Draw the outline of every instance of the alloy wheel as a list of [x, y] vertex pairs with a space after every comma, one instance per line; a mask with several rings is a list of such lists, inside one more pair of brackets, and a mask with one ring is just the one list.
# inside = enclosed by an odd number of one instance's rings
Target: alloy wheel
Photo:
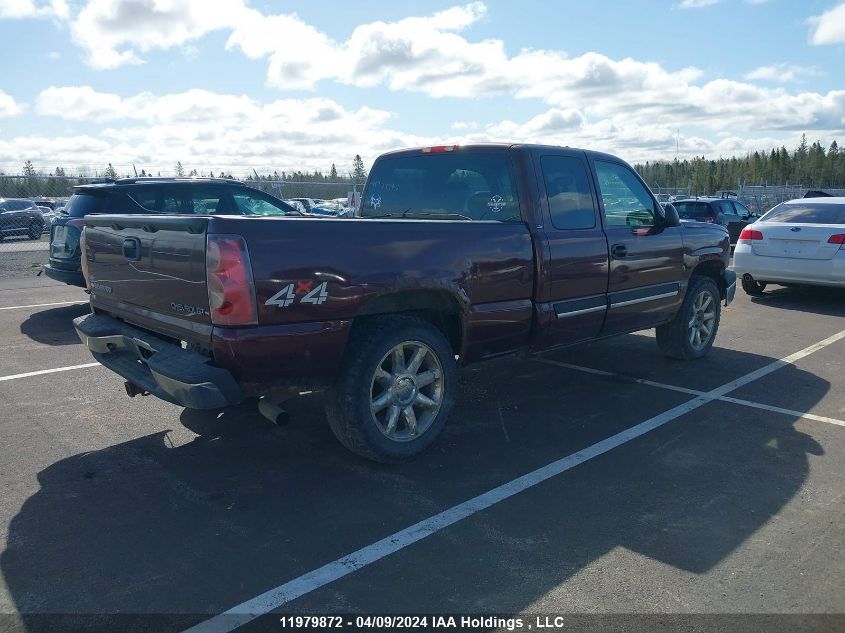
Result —
[[688, 322], [688, 336], [690, 345], [697, 351], [702, 349], [708, 344], [714, 333], [716, 320], [716, 300], [712, 293], [708, 290], [702, 290], [695, 298], [692, 304], [692, 309], [690, 318]]
[[381, 433], [390, 440], [400, 442], [412, 441], [426, 432], [437, 416], [442, 404], [445, 380], [441, 363], [431, 347], [420, 341], [405, 341], [397, 345], [386, 354], [377, 366], [372, 379], [370, 393], [370, 410]]

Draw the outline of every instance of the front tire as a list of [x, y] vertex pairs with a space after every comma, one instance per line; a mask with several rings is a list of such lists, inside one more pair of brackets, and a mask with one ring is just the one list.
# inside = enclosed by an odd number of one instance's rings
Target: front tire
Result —
[[705, 276], [692, 276], [684, 300], [679, 311], [671, 322], [656, 328], [656, 336], [659, 349], [668, 357], [684, 360], [698, 359], [706, 355], [712, 347], [719, 326], [721, 309], [719, 289], [714, 280]]
[[357, 326], [353, 332], [335, 384], [327, 394], [326, 412], [332, 432], [345, 447], [366, 458], [383, 463], [396, 463], [412, 459], [430, 446], [441, 432], [452, 407], [457, 386], [457, 370], [451, 345], [441, 331], [421, 319], [398, 314], [371, 319]]
[[27, 236], [30, 240], [36, 240], [40, 238], [42, 233], [41, 229], [35, 225], [32, 225], [29, 229]]

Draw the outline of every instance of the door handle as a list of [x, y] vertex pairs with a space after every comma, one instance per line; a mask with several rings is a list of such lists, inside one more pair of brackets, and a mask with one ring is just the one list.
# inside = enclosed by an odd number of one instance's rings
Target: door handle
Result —
[[627, 247], [623, 244], [614, 244], [611, 250], [611, 254], [614, 259], [621, 259], [626, 257], [628, 253]]
[[137, 261], [141, 259], [141, 254], [140, 241], [136, 238], [125, 238], [122, 249], [124, 258], [130, 261]]

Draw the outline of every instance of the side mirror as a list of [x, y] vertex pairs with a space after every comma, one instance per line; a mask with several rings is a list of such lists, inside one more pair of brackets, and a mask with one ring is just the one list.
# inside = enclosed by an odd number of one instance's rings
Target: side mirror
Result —
[[664, 220], [665, 226], [670, 227], [678, 227], [681, 223], [678, 212], [674, 205], [670, 203], [663, 204], [664, 216]]

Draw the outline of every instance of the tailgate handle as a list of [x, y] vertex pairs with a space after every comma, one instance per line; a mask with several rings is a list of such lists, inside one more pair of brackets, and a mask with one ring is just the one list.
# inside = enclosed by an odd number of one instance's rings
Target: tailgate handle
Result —
[[141, 258], [141, 246], [139, 238], [126, 238], [123, 242], [123, 254], [124, 258], [130, 261], [139, 261]]

